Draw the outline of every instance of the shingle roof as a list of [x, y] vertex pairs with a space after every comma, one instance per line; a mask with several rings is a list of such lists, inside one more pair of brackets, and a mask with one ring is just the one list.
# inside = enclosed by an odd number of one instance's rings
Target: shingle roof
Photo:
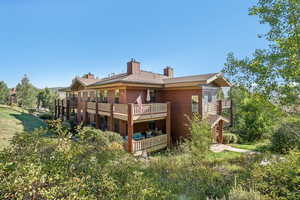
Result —
[[77, 80], [86, 86], [88, 86], [97, 82], [102, 79], [90, 79], [78, 77]]
[[90, 86], [97, 86], [102, 85], [119, 82], [135, 83], [148, 84], [159, 84], [161, 85], [175, 83], [191, 82], [200, 81], [205, 81], [212, 77], [216, 75], [218, 75], [218, 73], [203, 74], [201, 75], [188, 76], [172, 78], [165, 76], [161, 74], [145, 71], [141, 71], [140, 73], [136, 74], [131, 74], [129, 75], [126, 73], [114, 75], [110, 77], [104, 78], [94, 83], [90, 84]]
[[171, 78], [164, 79], [164, 83], [166, 84], [175, 83], [192, 82], [199, 81], [205, 81], [214, 76], [220, 74], [218, 73], [212, 73], [208, 74], [203, 74], [199, 75], [185, 76], [181, 77]]
[[129, 75], [126, 73], [114, 75], [110, 77], [104, 78], [98, 81], [91, 85], [95, 86], [108, 84], [118, 82], [138, 83], [145, 84], [164, 84], [163, 78], [164, 79], [168, 78], [168, 77], [161, 74], [145, 71], [141, 71], [140, 73], [136, 74], [129, 74]]

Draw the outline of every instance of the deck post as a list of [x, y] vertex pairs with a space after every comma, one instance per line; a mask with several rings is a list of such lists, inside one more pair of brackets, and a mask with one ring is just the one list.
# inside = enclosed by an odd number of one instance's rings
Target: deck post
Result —
[[81, 123], [81, 119], [82, 111], [81, 106], [82, 108], [82, 101], [81, 97], [78, 97], [77, 102], [77, 106], [76, 104], [77, 108], [77, 122], [78, 124]]
[[57, 101], [55, 98], [54, 103], [54, 119], [58, 118], [57, 117]]
[[133, 151], [133, 145], [132, 141], [133, 131], [134, 122], [133, 124], [133, 104], [128, 104], [128, 118], [127, 123], [128, 123], [127, 127], [128, 139], [128, 150], [131, 154]]
[[62, 98], [61, 103], [61, 120], [64, 121], [64, 114], [65, 116], [64, 107], [64, 101]]
[[222, 145], [223, 143], [223, 128], [224, 124], [223, 120], [220, 120], [219, 125], [219, 136], [220, 140], [219, 138], [220, 141], [219, 141]]
[[57, 103], [57, 119], [61, 118], [60, 117], [60, 111], [61, 113], [60, 105], [60, 101], [58, 98]]
[[99, 113], [98, 102], [98, 98], [96, 98], [96, 106], [95, 117], [96, 129], [100, 129], [100, 118]]
[[114, 118], [113, 114], [114, 110], [114, 105], [112, 104], [110, 104], [110, 116], [109, 120], [110, 118], [109, 123], [109, 129], [110, 131], [114, 131]]
[[169, 149], [171, 146], [171, 103], [169, 102], [167, 102], [167, 110], [166, 125], [166, 130], [167, 138], [167, 142]]
[[84, 125], [87, 125], [88, 123], [88, 115], [87, 108], [88, 98], [84, 98], [83, 103], [83, 121]]
[[70, 120], [70, 100], [68, 99], [66, 99], [66, 119], [69, 120]]
[[218, 110], [217, 108], [217, 114], [220, 115], [222, 114], [222, 100], [218, 100], [218, 108], [217, 106]]

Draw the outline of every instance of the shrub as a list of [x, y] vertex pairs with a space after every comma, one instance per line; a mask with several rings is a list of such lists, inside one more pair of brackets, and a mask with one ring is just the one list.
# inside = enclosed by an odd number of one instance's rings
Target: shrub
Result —
[[247, 185], [251, 184], [255, 185], [255, 189], [264, 195], [271, 199], [275, 199], [300, 200], [300, 153], [291, 152], [290, 154], [285, 157], [275, 157], [267, 158], [268, 164], [263, 165], [259, 163], [255, 164], [250, 174], [250, 179], [246, 181]]
[[194, 114], [192, 119], [188, 118], [189, 122], [189, 129], [191, 137], [186, 143], [187, 147], [189, 150], [193, 158], [196, 158], [193, 160], [200, 160], [204, 158], [207, 154], [209, 150], [211, 144], [212, 138], [211, 128], [207, 121], [201, 119], [201, 118], [198, 114]]
[[225, 144], [236, 143], [238, 142], [238, 136], [232, 133], [224, 133], [223, 136], [223, 140]]
[[241, 187], [236, 187], [231, 190], [229, 194], [229, 200], [262, 200], [267, 199], [264, 197], [258, 192], [252, 189], [248, 190], [250, 191], [245, 190]]
[[43, 119], [44, 120], [52, 120], [53, 118], [52, 114], [50, 113], [41, 113], [40, 115], [39, 113], [39, 118]]
[[296, 120], [285, 123], [283, 123], [277, 131], [276, 130], [272, 137], [272, 149], [277, 152], [282, 153], [287, 153], [291, 150], [297, 148], [295, 149], [300, 149], [300, 121]]

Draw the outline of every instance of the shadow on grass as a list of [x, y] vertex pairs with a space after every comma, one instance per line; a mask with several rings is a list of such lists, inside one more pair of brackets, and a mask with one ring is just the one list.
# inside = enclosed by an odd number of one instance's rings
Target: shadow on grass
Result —
[[45, 128], [46, 126], [46, 124], [42, 121], [34, 116], [30, 114], [25, 113], [22, 113], [18, 114], [11, 114], [9, 115], [15, 118], [21, 122], [24, 128], [24, 131], [26, 131], [30, 132], [37, 128]]

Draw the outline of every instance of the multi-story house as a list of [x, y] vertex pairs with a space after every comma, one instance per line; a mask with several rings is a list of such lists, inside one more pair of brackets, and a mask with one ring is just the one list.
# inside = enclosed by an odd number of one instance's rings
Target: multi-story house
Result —
[[56, 102], [56, 116], [70, 118], [70, 112], [72, 105], [76, 114], [76, 119], [78, 123], [82, 122], [93, 125], [98, 129], [114, 131], [120, 133], [124, 138], [126, 148], [131, 152], [144, 151], [154, 151], [162, 148], [189, 135], [188, 125], [188, 117], [192, 117], [193, 113], [199, 113], [202, 118], [207, 120], [211, 125], [214, 142], [222, 142], [223, 136], [223, 126], [230, 121], [221, 115], [223, 108], [227, 108], [231, 105], [224, 101], [217, 101], [217, 90], [221, 87], [230, 87], [230, 83], [225, 79], [221, 73], [216, 73], [179, 77], [174, 77], [174, 72], [172, 67], [165, 67], [162, 74], [160, 74], [141, 70], [140, 63], [132, 59], [127, 65], [127, 73], [115, 74], [105, 78], [97, 79], [90, 73], [82, 77], [76, 77], [66, 92], [69, 99], [77, 99], [76, 104], [67, 101], [61, 102]]

